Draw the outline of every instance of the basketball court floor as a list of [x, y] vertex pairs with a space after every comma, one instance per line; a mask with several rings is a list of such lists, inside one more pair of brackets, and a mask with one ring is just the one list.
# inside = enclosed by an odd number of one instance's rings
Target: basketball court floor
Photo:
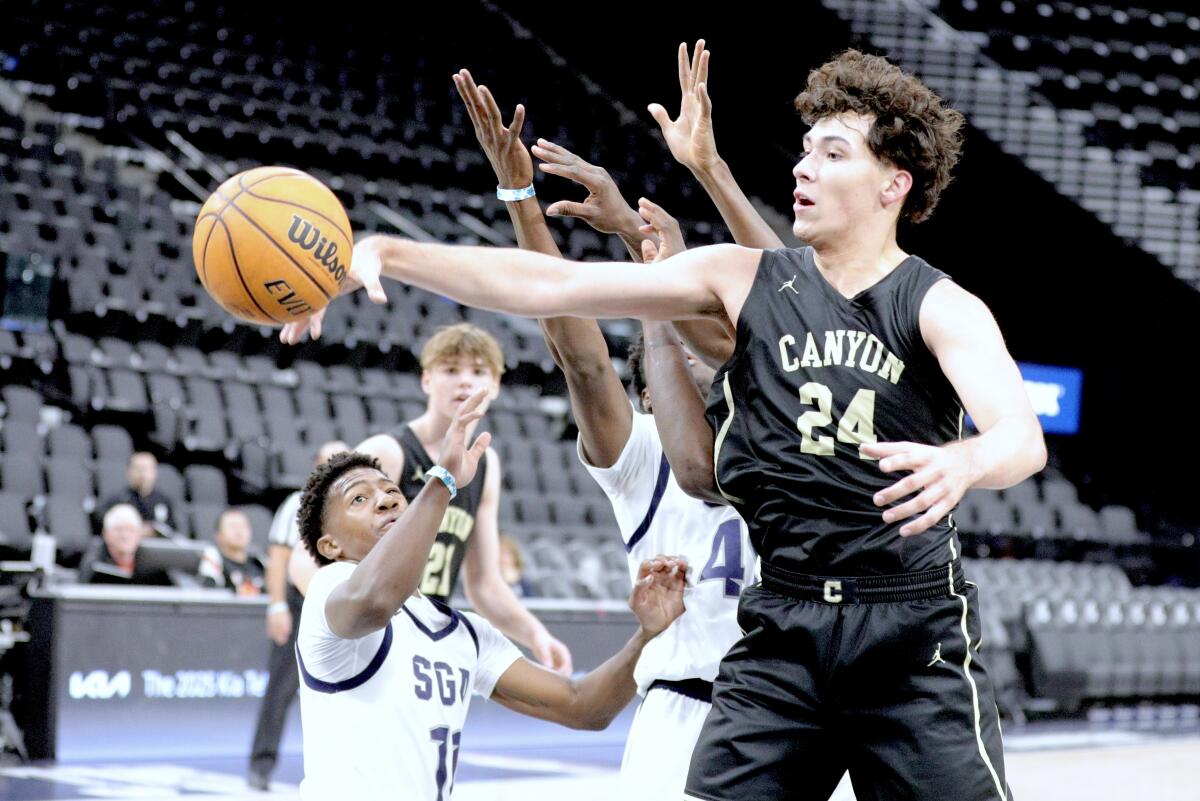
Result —
[[[1006, 730], [1007, 761], [1013, 797], [1019, 801], [1195, 801], [1200, 798], [1200, 717], [1193, 707], [1174, 709], [1125, 709], [1084, 722], [1032, 724]], [[617, 778], [624, 737], [633, 714], [629, 709], [605, 733], [573, 732], [516, 716], [495, 705], [476, 701], [465, 730], [453, 797], [457, 801], [595, 801], [620, 797]], [[215, 801], [294, 800], [303, 769], [294, 738], [289, 738], [270, 794], [251, 791], [246, 787], [244, 759], [138, 761], [135, 754], [122, 761], [0, 767], [0, 801], [61, 801], [103, 798], [119, 801], [190, 798]], [[245, 739], [248, 749], [250, 733], [231, 732], [229, 737]]]

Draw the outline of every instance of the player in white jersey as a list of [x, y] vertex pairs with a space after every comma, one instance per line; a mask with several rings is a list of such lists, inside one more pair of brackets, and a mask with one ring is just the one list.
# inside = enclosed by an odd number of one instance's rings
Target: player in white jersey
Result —
[[[580, 430], [579, 456], [612, 502], [628, 557], [631, 577], [635, 577], [644, 558], [655, 553], [680, 554], [693, 566], [688, 579], [687, 612], [643, 651], [635, 672], [639, 694], [644, 696], [627, 741], [622, 767], [622, 791], [626, 798], [651, 799], [678, 797], [682, 792], [693, 746], [709, 709], [711, 688], [721, 658], [742, 635], [735, 617], [740, 590], [753, 581], [755, 558], [743, 520], [729, 506], [710, 506], [683, 493], [671, 465], [699, 461], [693, 451], [709, 448], [692, 437], [679, 437], [665, 449], [652, 416], [635, 412], [611, 363], [605, 341], [595, 321], [575, 319], [541, 320], [549, 349], [565, 375]], [[512, 125], [505, 128], [492, 95], [464, 72], [454, 77], [502, 190], [532, 186], [532, 159], [518, 138], [524, 111], [519, 105]], [[535, 197], [506, 203], [522, 247], [559, 256]], [[713, 369], [693, 358], [691, 374], [663, 374], [661, 389], [690, 393], [702, 417], [702, 396], [713, 379]], [[598, 227], [620, 233], [631, 253], [641, 258], [641, 218], [626, 205], [610, 181], [599, 188], [624, 211], [624, 227]], [[732, 339], [716, 324], [704, 323], [689, 330], [720, 363], [732, 350]], [[647, 394], [640, 367], [635, 367], [635, 391], [643, 410], [649, 412], [656, 386]], [[539, 139], [538, 156], [570, 154]], [[669, 324], [660, 333], [678, 340]]]
[[530, 662], [485, 619], [434, 602], [416, 592], [426, 558], [450, 499], [474, 474], [490, 438], [485, 432], [467, 449], [466, 429], [480, 418], [485, 391], [478, 391], [461, 404], [442, 444], [440, 463], [426, 472], [430, 479], [410, 505], [371, 455], [339, 454], [312, 474], [302, 497], [298, 521], [303, 540], [321, 567], [310, 582], [301, 617], [297, 645], [304, 737], [305, 778], [301, 785], [302, 799], [449, 799], [470, 695], [477, 693], [522, 713], [578, 728], [604, 728], [635, 694], [633, 669], [645, 645], [682, 613], [685, 561], [666, 557], [643, 562], [629, 603], [640, 623], [639, 631], [619, 653], [582, 678], [573, 681]]

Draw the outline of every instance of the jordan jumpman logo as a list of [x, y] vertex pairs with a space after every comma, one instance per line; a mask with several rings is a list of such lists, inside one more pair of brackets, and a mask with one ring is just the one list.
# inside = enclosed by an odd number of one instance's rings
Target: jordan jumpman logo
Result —
[[793, 293], [798, 295], [799, 293], [794, 286], [794, 282], [799, 275], [794, 275], [793, 278], [783, 283], [783, 284], [778, 291], [781, 292], [785, 289], [790, 289]]

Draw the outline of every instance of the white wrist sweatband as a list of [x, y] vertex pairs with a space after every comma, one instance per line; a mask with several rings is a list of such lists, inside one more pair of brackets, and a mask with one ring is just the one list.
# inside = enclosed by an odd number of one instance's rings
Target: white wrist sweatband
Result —
[[499, 200], [510, 202], [515, 202], [531, 198], [536, 196], [534, 185], [532, 183], [528, 186], [523, 188], [508, 188], [497, 186], [496, 195]]
[[278, 601], [269, 604], [266, 609], [266, 613], [269, 615], [284, 611], [289, 611], [289, 607], [286, 601]]
[[444, 485], [448, 491], [452, 500], [456, 497], [457, 491], [456, 481], [451, 473], [443, 467], [439, 465], [435, 465], [425, 472], [426, 482], [431, 477], [439, 479]]

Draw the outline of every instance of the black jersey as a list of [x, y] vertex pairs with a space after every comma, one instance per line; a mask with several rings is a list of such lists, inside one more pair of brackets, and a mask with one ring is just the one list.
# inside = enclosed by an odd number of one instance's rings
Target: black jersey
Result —
[[[418, 588], [424, 595], [446, 603], [455, 588], [460, 568], [474, 528], [477, 510], [482, 498], [487, 472], [487, 458], [486, 453], [480, 461], [474, 481], [464, 487], [460, 487], [455, 498], [451, 500], [441, 523], [429, 556], [424, 574]], [[402, 424], [391, 433], [404, 452], [403, 474], [397, 482], [401, 491], [410, 502], [425, 485], [425, 473], [435, 464], [408, 424]]]
[[748, 522], [753, 543], [764, 561], [800, 574], [847, 576], [914, 572], [939, 566], [961, 553], [950, 517], [917, 536], [902, 538], [898, 530], [907, 521], [884, 522], [873, 495], [906, 474], [883, 474], [876, 461], [860, 456], [861, 443], [908, 441], [938, 446], [961, 436], [962, 406], [919, 331], [919, 308], [930, 286], [948, 276], [912, 255], [881, 280], [849, 300], [837, 292], [817, 270], [811, 248], [765, 251], [738, 321], [735, 352], [716, 374], [706, 412], [716, 434], [714, 464], [718, 487]]

